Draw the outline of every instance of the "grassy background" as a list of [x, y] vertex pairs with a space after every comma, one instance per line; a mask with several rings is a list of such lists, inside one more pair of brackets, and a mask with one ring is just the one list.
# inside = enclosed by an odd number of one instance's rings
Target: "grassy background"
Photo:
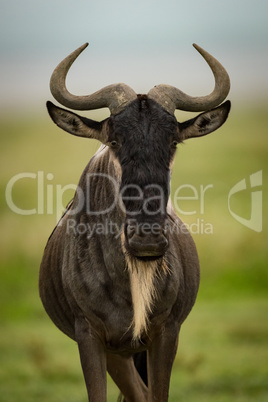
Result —
[[[267, 202], [267, 169], [268, 165], [267, 118], [266, 109], [257, 105], [239, 109], [235, 104], [227, 123], [216, 133], [200, 139], [190, 140], [180, 147], [173, 170], [172, 185], [172, 198], [179, 185], [190, 184], [198, 189], [202, 186], [213, 185], [205, 195], [205, 209], [202, 215], [199, 200], [181, 201], [180, 208], [186, 211], [196, 210], [196, 214], [181, 216], [189, 225], [198, 221], [212, 224], [213, 234], [194, 234], [200, 257], [202, 274], [200, 291], [196, 305], [182, 329], [179, 349], [171, 380], [170, 401], [216, 401], [223, 402], [268, 401], [268, 305], [267, 290], [268, 286], [267, 217], [265, 206]], [[46, 315], [38, 297], [38, 269], [46, 241], [56, 222], [56, 185], [65, 185], [78, 182], [81, 173], [88, 160], [98, 148], [97, 142], [76, 138], [62, 132], [50, 123], [49, 118], [44, 114], [36, 117], [7, 115], [1, 117], [1, 198], [0, 202], [1, 222], [0, 320], [1, 324], [0, 339], [0, 402], [14, 402], [21, 398], [26, 401], [50, 402], [87, 401], [76, 344], [58, 331]], [[47, 184], [54, 190], [54, 214], [48, 214], [25, 216], [17, 215], [8, 208], [5, 198], [6, 185], [13, 175], [23, 172], [37, 173], [42, 170], [45, 174], [44, 193], [47, 197]], [[263, 170], [263, 232], [257, 233], [241, 225], [229, 214], [227, 202], [229, 190], [239, 181], [253, 173]], [[13, 200], [21, 208], [35, 208], [37, 201], [37, 182], [32, 179], [23, 179], [14, 186]], [[233, 197], [231, 206], [234, 212], [246, 218], [250, 218], [250, 190]], [[116, 401], [118, 391], [109, 379], [109, 402]], [[71, 198], [73, 192], [69, 190], [64, 193], [63, 205]], [[53, 180], [46, 179], [48, 172], [53, 174]]]

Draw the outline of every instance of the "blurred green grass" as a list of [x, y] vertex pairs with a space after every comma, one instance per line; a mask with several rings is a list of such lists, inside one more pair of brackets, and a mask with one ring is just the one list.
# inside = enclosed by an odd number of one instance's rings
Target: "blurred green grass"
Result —
[[[219, 131], [203, 138], [190, 140], [179, 148], [172, 174], [172, 199], [180, 185], [186, 184], [195, 187], [200, 195], [200, 186], [214, 185], [205, 192], [204, 214], [201, 210], [200, 200], [180, 200], [179, 207], [185, 211], [197, 211], [192, 215], [182, 215], [182, 219], [190, 225], [197, 222], [210, 223], [214, 234], [197, 233], [193, 235], [199, 252], [201, 267], [201, 285], [196, 305], [182, 328], [180, 345], [171, 380], [170, 401], [248, 401], [268, 401], [268, 304], [267, 291], [268, 287], [267, 216], [265, 206], [267, 202], [267, 169], [268, 165], [267, 112], [264, 106], [254, 105], [247, 109], [239, 109], [234, 105], [227, 122]], [[1, 138], [0, 183], [1, 188], [0, 211], [1, 226], [0, 285], [0, 357], [0, 402], [16, 402], [21, 396], [28, 401], [52, 402], [69, 401], [86, 402], [86, 393], [76, 344], [58, 331], [46, 315], [39, 300], [38, 291], [38, 269], [46, 241], [56, 222], [55, 209], [56, 185], [77, 184], [81, 173], [89, 159], [99, 147], [97, 142], [73, 137], [55, 127], [45, 115], [32, 117], [7, 115], [0, 119]], [[15, 214], [8, 208], [5, 198], [6, 185], [13, 176], [22, 172], [38, 173], [44, 172], [44, 195], [46, 199], [49, 184], [54, 192], [54, 214], [24, 216]], [[228, 210], [228, 194], [231, 188], [242, 179], [259, 170], [263, 171], [263, 232], [257, 233], [243, 226], [232, 217]], [[15, 203], [22, 208], [35, 208], [37, 200], [37, 185], [34, 179], [23, 179], [14, 186], [13, 198]], [[231, 205], [235, 212], [248, 219], [250, 215], [250, 192], [248, 190], [234, 197]], [[119, 392], [109, 379], [109, 402], [115, 401]], [[69, 189], [63, 196], [63, 204], [67, 203], [73, 193]], [[53, 180], [46, 179], [49, 173], [53, 174]], [[189, 117], [185, 113], [181, 119]]]

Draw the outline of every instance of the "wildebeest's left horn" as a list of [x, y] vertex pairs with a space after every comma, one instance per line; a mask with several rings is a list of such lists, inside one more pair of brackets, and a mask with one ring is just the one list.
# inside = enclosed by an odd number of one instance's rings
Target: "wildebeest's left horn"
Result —
[[228, 95], [230, 88], [230, 80], [228, 74], [222, 65], [211, 55], [203, 49], [195, 44], [192, 44], [195, 48], [202, 56], [206, 61], [210, 67], [214, 75], [215, 81], [215, 87], [212, 93], [206, 96], [196, 97], [189, 96], [175, 87], [163, 84], [156, 86], [149, 91], [148, 96], [149, 97], [157, 102], [166, 110], [171, 114], [175, 113], [175, 109], [194, 112], [199, 112], [211, 109], [219, 105]]
[[137, 98], [136, 94], [129, 86], [120, 83], [107, 86], [100, 90], [90, 95], [82, 96], [77, 96], [72, 94], [67, 90], [65, 82], [68, 71], [75, 60], [88, 45], [88, 43], [86, 43], [77, 49], [68, 56], [57, 66], [52, 74], [50, 82], [50, 90], [55, 99], [64, 106], [76, 110], [91, 110], [106, 107], [110, 109], [111, 114], [116, 114], [123, 110], [130, 102]]

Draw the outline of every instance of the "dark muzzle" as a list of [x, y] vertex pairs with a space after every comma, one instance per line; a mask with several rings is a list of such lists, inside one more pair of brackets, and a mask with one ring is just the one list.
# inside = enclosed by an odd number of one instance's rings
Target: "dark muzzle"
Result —
[[165, 233], [165, 229], [160, 225], [156, 223], [130, 223], [125, 225], [125, 245], [128, 252], [132, 255], [136, 257], [153, 257], [157, 258], [163, 256], [168, 246], [168, 240]]

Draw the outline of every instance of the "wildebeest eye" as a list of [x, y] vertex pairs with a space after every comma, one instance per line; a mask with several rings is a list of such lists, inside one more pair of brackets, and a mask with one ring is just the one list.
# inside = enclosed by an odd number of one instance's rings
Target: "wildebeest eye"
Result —
[[172, 143], [172, 144], [175, 148], [178, 144], [178, 141], [174, 140]]
[[112, 140], [110, 144], [112, 144], [110, 145], [114, 147], [115, 146], [118, 144], [117, 141], [113, 140], [113, 142]]

